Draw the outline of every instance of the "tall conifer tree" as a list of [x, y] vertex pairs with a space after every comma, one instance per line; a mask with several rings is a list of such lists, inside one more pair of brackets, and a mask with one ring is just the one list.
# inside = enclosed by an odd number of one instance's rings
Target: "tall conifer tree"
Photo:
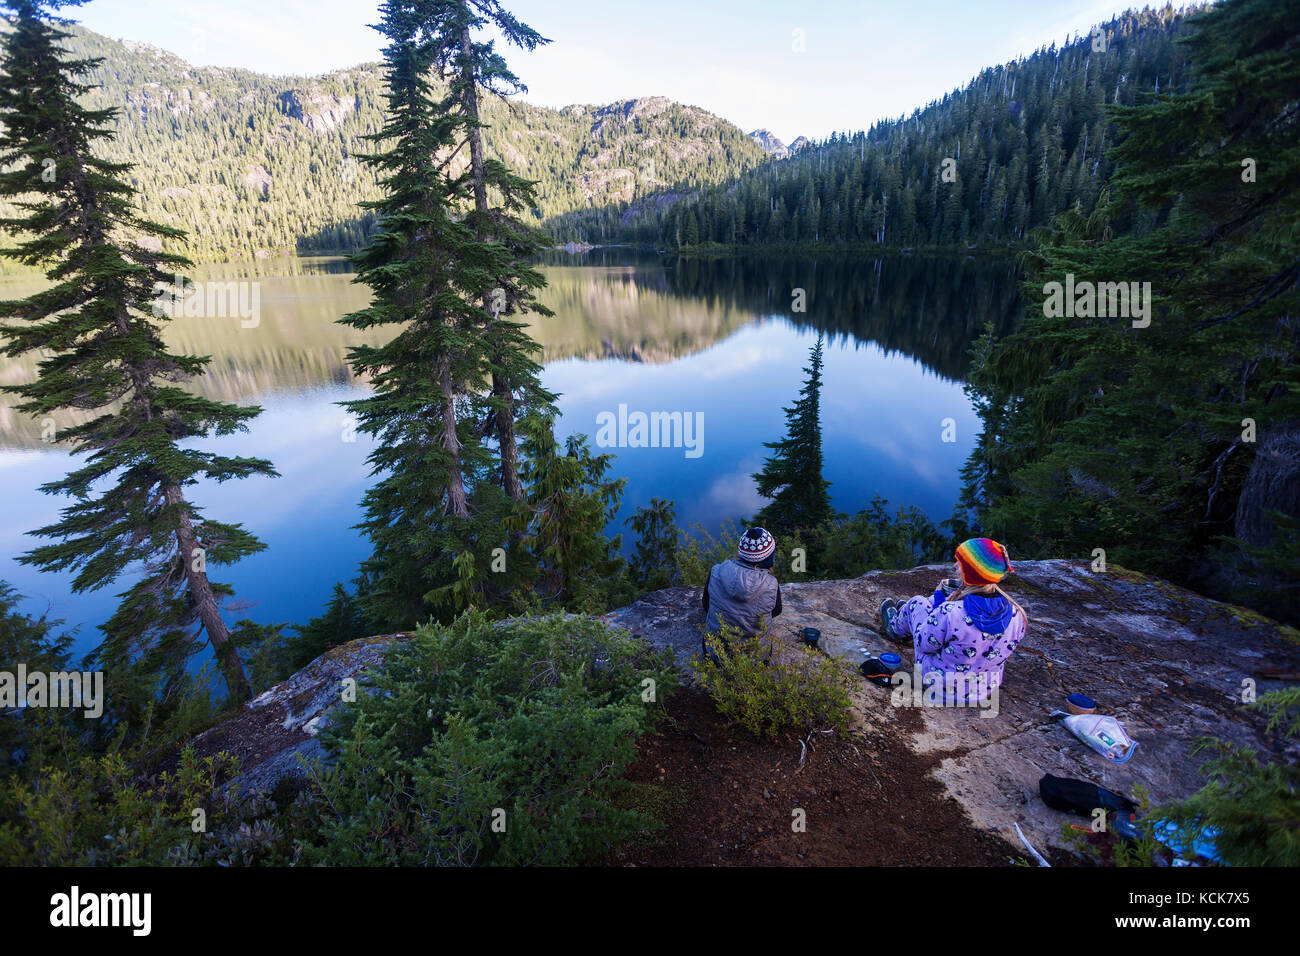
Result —
[[56, 523], [32, 532], [57, 542], [35, 548], [20, 560], [47, 570], [74, 570], [73, 590], [96, 591], [130, 570], [142, 573], [108, 623], [98, 659], [113, 667], [135, 659], [176, 671], [204, 634], [213, 647], [233, 700], [250, 697], [250, 686], [220, 607], [230, 588], [208, 579], [206, 567], [233, 562], [265, 546], [241, 526], [205, 519], [186, 493], [200, 479], [219, 481], [276, 473], [267, 460], [228, 457], [187, 446], [192, 439], [241, 431], [261, 410], [207, 400], [179, 386], [203, 373], [208, 358], [170, 353], [161, 339], [157, 289], [173, 285], [173, 274], [190, 264], [182, 255], [161, 251], [164, 241], [180, 241], [185, 233], [140, 217], [126, 177], [132, 167], [97, 158], [95, 146], [112, 137], [113, 110], [86, 109], [77, 100], [92, 89], [81, 80], [97, 61], [71, 59], [60, 43], [69, 36], [54, 11], [77, 4], [48, 0], [9, 0], [0, 89], [0, 194], [16, 203], [18, 215], [0, 220], [0, 228], [23, 238], [5, 254], [45, 270], [51, 287], [25, 299], [0, 303], [5, 355], [39, 354], [39, 378], [4, 389], [23, 398], [18, 410], [42, 418], [71, 412], [86, 419], [57, 433], [60, 440], [86, 463], [42, 491], [74, 498]]
[[771, 529], [785, 532], [814, 529], [833, 516], [827, 483], [822, 476], [823, 461], [820, 419], [820, 396], [823, 362], [823, 339], [821, 335], [810, 351], [810, 365], [805, 370], [807, 378], [794, 405], [786, 408], [787, 435], [779, 441], [763, 444], [776, 453], [765, 460], [763, 470], [753, 476], [760, 494], [772, 500], [760, 512], [756, 519]]
[[475, 33], [485, 27], [495, 28], [510, 44], [529, 51], [549, 41], [507, 12], [497, 0], [444, 0], [438, 4], [432, 29], [440, 46], [437, 62], [450, 84], [449, 99], [459, 126], [457, 149], [467, 145], [470, 161], [464, 174], [473, 193], [473, 207], [466, 220], [473, 227], [483, 313], [482, 323], [491, 377], [488, 426], [498, 445], [501, 484], [512, 501], [525, 498], [518, 457], [517, 423], [535, 411], [549, 419], [553, 397], [540, 388], [534, 354], [537, 349], [522, 323], [508, 317], [521, 314], [552, 315], [552, 311], [536, 302], [534, 293], [544, 285], [544, 278], [527, 262], [550, 243], [545, 236], [520, 218], [535, 207], [535, 183], [512, 173], [501, 161], [485, 156], [480, 95], [504, 96], [526, 92], [526, 86], [511, 72], [491, 41], [475, 42]]
[[532, 185], [483, 155], [478, 98], [481, 90], [502, 94], [522, 88], [489, 43], [474, 42], [473, 33], [490, 22], [511, 42], [530, 49], [544, 40], [487, 0], [394, 0], [382, 6], [379, 30], [388, 40], [388, 121], [374, 140], [386, 150], [364, 158], [378, 170], [386, 197], [367, 206], [380, 215], [381, 229], [355, 261], [375, 296], [370, 306], [341, 320], [358, 328], [401, 324], [404, 328], [385, 346], [353, 349], [352, 368], [372, 379], [375, 395], [349, 404], [363, 430], [376, 436], [379, 445], [370, 460], [380, 481], [366, 494], [364, 523], [375, 549], [366, 567], [377, 584], [370, 607], [379, 620], [406, 627], [436, 612], [485, 600], [507, 580], [489, 577], [492, 551], [503, 544], [502, 529], [522, 523], [516, 511], [527, 508], [518, 460], [516, 424], [531, 413], [550, 413], [553, 397], [538, 384], [535, 345], [513, 315], [526, 311], [550, 315], [532, 296], [545, 282], [525, 261], [543, 247], [542, 236], [517, 218], [532, 203]]

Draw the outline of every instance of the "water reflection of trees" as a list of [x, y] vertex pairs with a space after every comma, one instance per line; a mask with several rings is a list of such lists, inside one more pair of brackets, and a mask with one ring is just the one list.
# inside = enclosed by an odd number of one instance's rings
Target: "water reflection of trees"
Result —
[[[558, 314], [531, 329], [549, 360], [571, 357], [666, 361], [709, 347], [755, 319], [781, 315], [798, 327], [820, 331], [836, 338], [875, 343], [915, 359], [943, 377], [960, 381], [968, 371], [970, 345], [988, 323], [1003, 332], [1015, 321], [1018, 269], [1014, 261], [968, 257], [790, 258], [670, 258], [625, 249], [597, 248], [577, 256], [555, 254], [542, 263], [550, 283], [543, 300]], [[794, 311], [794, 289], [804, 289], [805, 312]]]
[[[546, 363], [571, 358], [666, 362], [705, 349], [758, 319], [781, 315], [797, 326], [863, 342], [870, 341], [913, 358], [948, 379], [963, 379], [968, 364], [967, 350], [986, 322], [1005, 328], [1014, 312], [1016, 282], [1011, 263], [970, 258], [790, 259], [672, 259], [626, 249], [596, 249], [582, 255], [549, 255], [541, 265], [549, 283], [541, 298], [556, 313], [529, 326]], [[177, 352], [211, 356], [207, 374], [195, 382], [204, 395], [226, 401], [248, 401], [274, 392], [355, 383], [345, 357], [352, 345], [379, 343], [380, 333], [361, 333], [336, 323], [337, 317], [366, 305], [367, 290], [352, 283], [345, 260], [317, 259], [286, 263], [255, 262], [204, 267], [193, 279], [260, 281], [261, 317], [255, 328], [243, 328], [238, 318], [179, 318], [166, 324], [164, 339]], [[40, 447], [41, 424], [0, 401], [0, 447]], [[14, 384], [35, 375], [35, 359], [0, 359], [0, 383]], [[792, 291], [799, 287], [806, 292], [806, 312], [793, 312]], [[29, 280], [6, 286], [17, 295], [35, 291], [39, 284]], [[76, 422], [58, 421], [60, 429]]]
[[[969, 367], [968, 349], [989, 322], [1000, 332], [1013, 325], [1017, 306], [1018, 267], [1013, 261], [955, 257], [890, 256], [871, 259], [787, 259], [775, 258], [677, 259], [668, 266], [669, 287], [679, 296], [701, 300], [713, 309], [740, 308], [763, 316], [782, 315], [798, 327], [825, 332], [828, 336], [876, 343], [887, 350], [901, 352], [948, 379], [963, 380]], [[805, 312], [794, 311], [795, 289], [803, 289]]]

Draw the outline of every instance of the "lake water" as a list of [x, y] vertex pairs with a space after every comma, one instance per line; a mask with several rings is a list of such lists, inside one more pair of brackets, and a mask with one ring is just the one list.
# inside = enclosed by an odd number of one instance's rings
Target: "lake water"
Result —
[[[543, 348], [544, 385], [560, 394], [560, 438], [579, 431], [595, 439], [600, 413], [674, 411], [697, 415], [703, 426], [698, 456], [684, 448], [602, 448], [617, 455], [614, 472], [629, 479], [615, 532], [635, 509], [657, 496], [675, 500], [679, 522], [717, 528], [724, 520], [752, 515], [762, 504], [750, 477], [785, 427], [783, 410], [798, 394], [810, 347], [821, 332], [827, 336], [822, 407], [825, 471], [836, 508], [853, 513], [881, 494], [894, 506], [916, 504], [937, 521], [948, 516], [959, 490], [959, 472], [980, 427], [962, 387], [970, 344], [988, 322], [1004, 328], [1014, 314], [1017, 279], [1011, 263], [971, 259], [894, 257], [876, 260], [679, 260], [605, 248], [579, 257], [556, 255], [541, 266], [550, 284], [541, 299], [557, 314], [537, 321], [531, 332]], [[368, 547], [353, 527], [368, 478], [369, 439], [352, 431], [339, 402], [365, 394], [345, 363], [348, 347], [377, 338], [336, 324], [337, 317], [365, 305], [368, 295], [338, 259], [210, 266], [193, 277], [256, 281], [261, 313], [256, 327], [243, 328], [239, 318], [177, 318], [166, 331], [172, 349], [213, 356], [200, 390], [209, 395], [265, 408], [247, 434], [205, 442], [207, 447], [273, 460], [282, 477], [196, 487], [193, 498], [216, 519], [241, 522], [268, 545], [267, 550], [215, 575], [234, 586], [242, 608], [234, 615], [264, 622], [302, 622], [319, 612], [335, 581], [350, 581]], [[6, 506], [0, 528], [0, 576], [25, 595], [24, 610], [60, 618], [77, 630], [76, 651], [89, 650], [125, 586], [71, 596], [66, 575], [37, 573], [14, 559], [38, 542], [25, 532], [56, 520], [62, 502], [35, 489], [69, 471], [69, 455], [41, 441], [41, 425], [0, 404], [0, 489]], [[0, 359], [0, 383], [12, 384], [34, 375], [35, 362]], [[5, 280], [0, 295], [17, 298], [37, 286], [28, 280]], [[797, 289], [803, 290], [804, 311], [795, 311]], [[957, 440], [943, 441], [946, 418]]]

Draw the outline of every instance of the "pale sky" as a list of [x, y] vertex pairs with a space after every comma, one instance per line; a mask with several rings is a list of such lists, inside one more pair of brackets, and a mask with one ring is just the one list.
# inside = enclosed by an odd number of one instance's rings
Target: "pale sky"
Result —
[[[819, 139], [835, 131], [864, 129], [877, 119], [899, 116], [964, 84], [980, 70], [1088, 32], [1094, 24], [1139, 4], [1102, 0], [813, 0], [803, 3], [769, 0], [505, 0], [506, 7], [553, 42], [534, 53], [505, 50], [510, 66], [529, 87], [528, 101], [550, 107], [659, 95], [709, 110], [748, 131], [765, 126], [787, 143], [800, 134]], [[67, 15], [108, 36], [153, 43], [199, 65], [237, 66], [273, 74], [310, 75], [378, 59], [381, 39], [368, 25], [377, 21], [377, 0], [92, 0], [85, 7], [68, 9]]]

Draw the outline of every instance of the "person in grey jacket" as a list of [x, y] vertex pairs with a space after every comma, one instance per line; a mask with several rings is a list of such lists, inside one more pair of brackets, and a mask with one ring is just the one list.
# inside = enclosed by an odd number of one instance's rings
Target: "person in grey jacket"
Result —
[[707, 636], [717, 634], [724, 623], [747, 636], [754, 636], [762, 630], [767, 619], [781, 615], [782, 605], [779, 584], [771, 572], [774, 565], [776, 542], [772, 535], [761, 527], [749, 528], [741, 537], [737, 549], [737, 557], [713, 566], [706, 581], [703, 597], [706, 636], [702, 644], [704, 655], [711, 658]]

